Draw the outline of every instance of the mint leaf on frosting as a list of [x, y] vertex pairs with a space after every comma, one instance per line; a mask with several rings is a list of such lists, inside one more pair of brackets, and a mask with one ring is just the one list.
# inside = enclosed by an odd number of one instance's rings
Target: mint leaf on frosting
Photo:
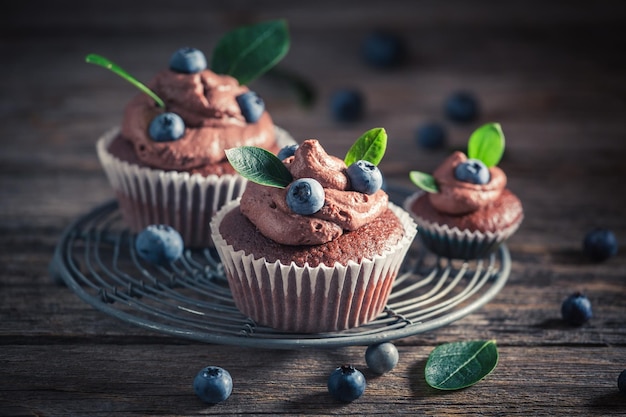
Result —
[[409, 176], [410, 180], [417, 186], [423, 190], [430, 193], [438, 193], [439, 191], [435, 180], [432, 175], [417, 171], [410, 171]]
[[348, 151], [344, 159], [345, 164], [349, 166], [353, 163], [359, 160], [365, 160], [370, 162], [375, 165], [379, 164], [383, 157], [386, 149], [387, 141], [387, 135], [384, 128], [373, 128], [364, 133], [351, 147]]
[[237, 172], [245, 178], [258, 184], [281, 188], [285, 188], [293, 179], [291, 174], [279, 158], [270, 152], [262, 148], [253, 146], [244, 146], [225, 150], [226, 156], [230, 163]]
[[119, 66], [108, 59], [102, 56], [95, 54], [88, 54], [85, 59], [87, 63], [89, 63], [101, 66], [110, 70], [129, 82], [134, 85], [154, 100], [160, 108], [166, 108], [162, 99], [157, 96], [154, 92]]
[[481, 160], [487, 167], [491, 167], [495, 166], [499, 163], [504, 152], [505, 144], [505, 140], [503, 132], [499, 123], [488, 123], [475, 130], [470, 137], [468, 144], [468, 157]]
[[240, 84], [247, 84], [267, 71], [281, 60], [289, 50], [290, 41], [286, 20], [280, 19], [260, 23], [235, 29], [225, 34], [218, 42], [213, 51], [211, 62], [211, 69], [216, 73], [230, 75], [238, 80]]

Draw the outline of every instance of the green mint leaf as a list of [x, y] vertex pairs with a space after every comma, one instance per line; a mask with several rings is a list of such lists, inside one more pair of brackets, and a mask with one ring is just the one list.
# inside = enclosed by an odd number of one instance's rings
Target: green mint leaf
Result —
[[157, 96], [154, 92], [119, 66], [108, 59], [102, 56], [95, 54], [88, 54], [85, 59], [87, 63], [98, 65], [108, 69], [115, 73], [135, 86], [140, 90], [152, 98], [161, 108], [165, 108], [165, 105], [162, 99]]
[[417, 186], [423, 190], [430, 193], [438, 193], [439, 191], [435, 180], [432, 175], [417, 171], [410, 171], [409, 176], [410, 180]]
[[264, 22], [249, 26], [240, 27], [224, 35], [218, 42], [213, 51], [211, 62], [211, 69], [218, 74], [227, 74], [237, 79], [241, 85], [247, 84], [267, 71], [281, 60], [288, 52], [290, 40], [286, 21], [281, 19]]
[[468, 145], [468, 157], [481, 160], [487, 167], [491, 167], [495, 166], [499, 163], [504, 152], [505, 144], [505, 138], [499, 123], [490, 123], [482, 126], [475, 130], [470, 137]]
[[370, 162], [375, 165], [379, 164], [383, 157], [386, 149], [387, 141], [387, 135], [384, 128], [373, 128], [364, 133], [351, 147], [348, 151], [344, 159], [345, 164], [349, 166], [353, 163], [359, 160], [365, 160]]
[[431, 387], [442, 390], [455, 390], [465, 388], [478, 382], [491, 373], [498, 363], [498, 351], [495, 341], [476, 340], [476, 341], [446, 343], [436, 347], [429, 356], [425, 369], [425, 375], [426, 381]]
[[285, 188], [293, 179], [291, 174], [282, 162], [272, 153], [262, 148], [253, 146], [243, 146], [225, 150], [227, 159], [236, 171], [245, 178], [258, 184], [281, 188]]

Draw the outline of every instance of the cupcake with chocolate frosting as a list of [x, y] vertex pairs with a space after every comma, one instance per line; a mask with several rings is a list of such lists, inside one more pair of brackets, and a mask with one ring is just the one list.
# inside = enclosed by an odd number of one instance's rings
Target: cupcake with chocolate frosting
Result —
[[477, 129], [470, 138], [467, 155], [458, 151], [450, 155], [434, 172], [432, 176], [418, 171], [411, 171], [410, 178], [421, 190], [411, 195], [404, 203], [404, 207], [416, 220], [418, 227], [418, 235], [425, 246], [437, 255], [455, 259], [474, 259], [486, 256], [493, 252], [517, 230], [523, 219], [523, 208], [519, 198], [507, 188], [507, 176], [497, 165], [504, 151], [504, 136], [498, 123], [484, 125]]
[[[108, 132], [98, 141], [97, 148], [99, 159], [115, 192], [124, 219], [132, 231], [137, 232], [151, 224], [166, 224], [179, 231], [188, 247], [210, 246], [210, 218], [222, 205], [241, 196], [248, 181], [235, 171], [226, 158], [225, 149], [246, 145], [257, 146], [276, 153], [284, 146], [295, 143], [289, 134], [275, 125], [261, 98], [246, 85], [281, 59], [289, 48], [285, 22], [275, 21], [237, 29], [222, 38], [212, 58], [212, 69], [208, 69], [205, 55], [196, 48], [181, 48], [172, 55], [168, 68], [157, 73], [147, 84], [144, 92], [137, 94], [125, 107], [121, 126]], [[225, 66], [224, 61], [236, 59], [232, 51], [237, 49], [233, 39], [241, 42], [247, 38], [257, 36], [259, 31], [270, 33], [282, 47], [256, 63], [259, 67], [257, 72], [250, 68], [234, 70], [230, 73], [221, 73], [217, 70]], [[228, 53], [220, 53], [226, 48], [230, 48]]]
[[[371, 321], [383, 311], [397, 273], [416, 232], [415, 224], [408, 213], [389, 202], [387, 194], [381, 189], [382, 177], [377, 167], [386, 143], [385, 129], [372, 129], [360, 138], [344, 160], [327, 154], [319, 142], [313, 139], [303, 141], [292, 155], [280, 160], [253, 148], [240, 148], [227, 151], [232, 164], [251, 180], [240, 200], [223, 207], [212, 220], [212, 236], [226, 272], [235, 303], [242, 312], [259, 324], [290, 332], [307, 333], [331, 332], [352, 328]], [[356, 150], [364, 144], [371, 151], [369, 155]]]

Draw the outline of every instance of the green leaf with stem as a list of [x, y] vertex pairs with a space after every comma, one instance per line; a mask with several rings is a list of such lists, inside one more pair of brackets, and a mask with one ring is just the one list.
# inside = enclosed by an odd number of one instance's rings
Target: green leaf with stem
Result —
[[258, 23], [253, 25], [240, 27], [229, 32], [220, 39], [213, 51], [211, 62], [211, 69], [216, 73], [229, 75], [238, 80], [240, 84], [247, 84], [254, 80], [274, 66], [285, 56], [289, 49], [290, 42], [287, 24], [286, 20], [281, 19]]
[[430, 193], [438, 193], [439, 191], [438, 187], [434, 178], [432, 175], [417, 171], [410, 171], [409, 176], [410, 180], [417, 186], [423, 190]]
[[102, 56], [95, 54], [88, 54], [85, 59], [87, 63], [89, 63], [101, 66], [110, 70], [135, 86], [140, 90], [152, 98], [160, 108], [165, 108], [165, 104], [162, 99], [157, 96], [154, 92], [119, 66], [108, 59]]
[[503, 132], [499, 123], [488, 123], [475, 130], [470, 137], [468, 144], [468, 157], [481, 160], [488, 167], [496, 166], [500, 161], [505, 149], [505, 138]]
[[386, 150], [387, 142], [387, 134], [384, 128], [373, 128], [364, 133], [351, 147], [348, 151], [344, 159], [345, 164], [349, 166], [353, 163], [359, 160], [365, 160], [370, 162], [375, 165], [378, 165], [382, 159]]
[[293, 179], [291, 174], [282, 162], [272, 153], [262, 148], [253, 146], [243, 146], [225, 150], [227, 159], [236, 171], [245, 178], [258, 184], [281, 188], [285, 188]]
[[495, 340], [477, 340], [473, 341], [446, 343], [435, 348], [430, 354], [425, 367], [425, 380], [431, 387], [442, 390], [457, 390], [473, 385], [481, 380], [494, 370], [498, 362], [499, 355]]

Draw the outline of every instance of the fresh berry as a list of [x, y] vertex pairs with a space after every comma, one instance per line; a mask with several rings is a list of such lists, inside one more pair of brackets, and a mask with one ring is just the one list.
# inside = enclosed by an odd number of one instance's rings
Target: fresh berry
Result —
[[486, 165], [481, 161], [477, 159], [469, 159], [456, 166], [454, 173], [455, 178], [460, 181], [476, 184], [487, 184], [490, 180], [490, 172]]
[[170, 59], [170, 69], [175, 72], [189, 74], [197, 73], [206, 69], [207, 67], [207, 62], [204, 53], [196, 48], [188, 47], [184, 47], [175, 52]]
[[346, 172], [351, 184], [351, 188], [355, 191], [371, 195], [378, 191], [382, 187], [383, 179], [382, 174], [378, 167], [370, 162], [365, 160], [360, 160], [353, 163], [348, 167]]
[[573, 325], [580, 326], [589, 320], [592, 316], [592, 310], [590, 301], [586, 296], [579, 292], [570, 295], [563, 301], [561, 309], [562, 318], [567, 322]]
[[625, 395], [626, 395], [626, 369], [620, 373], [620, 374], [618, 378], [618, 388], [621, 393]]
[[232, 377], [228, 371], [220, 367], [214, 366], [207, 366], [198, 372], [193, 381], [193, 389], [197, 396], [203, 401], [210, 404], [216, 404], [225, 400], [231, 395], [233, 387]]
[[587, 233], [583, 241], [583, 251], [592, 261], [599, 262], [606, 260], [617, 254], [618, 249], [618, 245], [616, 237], [610, 230], [602, 228], [596, 228]]
[[459, 91], [452, 94], [446, 99], [444, 107], [446, 116], [452, 121], [464, 123], [473, 121], [477, 119], [479, 111], [479, 107], [477, 98], [472, 93], [463, 91]]
[[399, 360], [399, 354], [395, 345], [389, 341], [368, 346], [365, 355], [366, 362], [370, 370], [378, 374], [383, 374], [392, 370], [397, 364]]
[[291, 145], [287, 145], [280, 149], [280, 150], [277, 155], [278, 159], [283, 160], [295, 154], [295, 152], [299, 146], [298, 144], [293, 144]]
[[165, 265], [178, 259], [182, 254], [184, 246], [183, 240], [179, 232], [170, 226], [166, 225], [149, 225], [138, 234], [135, 241], [135, 248], [140, 257], [151, 263], [159, 265]]
[[158, 115], [152, 120], [149, 126], [149, 136], [155, 141], [160, 142], [175, 141], [179, 139], [184, 135], [185, 129], [185, 124], [182, 118], [178, 114], [170, 112], [166, 112]]
[[331, 97], [331, 113], [334, 119], [339, 122], [351, 122], [359, 120], [363, 117], [365, 108], [364, 98], [361, 92], [355, 89], [340, 89], [333, 93]]
[[381, 68], [389, 68], [401, 65], [406, 59], [407, 52], [404, 40], [399, 35], [386, 31], [378, 30], [368, 34], [364, 39], [362, 45], [362, 55], [366, 63], [374, 67]]
[[325, 199], [325, 192], [322, 186], [317, 180], [310, 178], [301, 178], [292, 182], [287, 189], [286, 201], [291, 210], [298, 214], [305, 215], [313, 214], [320, 210], [323, 207]]
[[416, 131], [415, 136], [416, 141], [419, 146], [426, 149], [438, 149], [443, 147], [446, 141], [446, 132], [442, 124], [435, 122], [429, 122], [419, 126]]
[[236, 97], [236, 100], [247, 123], [254, 123], [258, 121], [262, 115], [265, 110], [265, 105], [263, 99], [251, 90]]
[[350, 365], [344, 365], [338, 368], [336, 368], [330, 375], [327, 384], [329, 393], [336, 399], [343, 402], [351, 402], [361, 397], [365, 390], [366, 386], [366, 381], [364, 376], [361, 372]]

